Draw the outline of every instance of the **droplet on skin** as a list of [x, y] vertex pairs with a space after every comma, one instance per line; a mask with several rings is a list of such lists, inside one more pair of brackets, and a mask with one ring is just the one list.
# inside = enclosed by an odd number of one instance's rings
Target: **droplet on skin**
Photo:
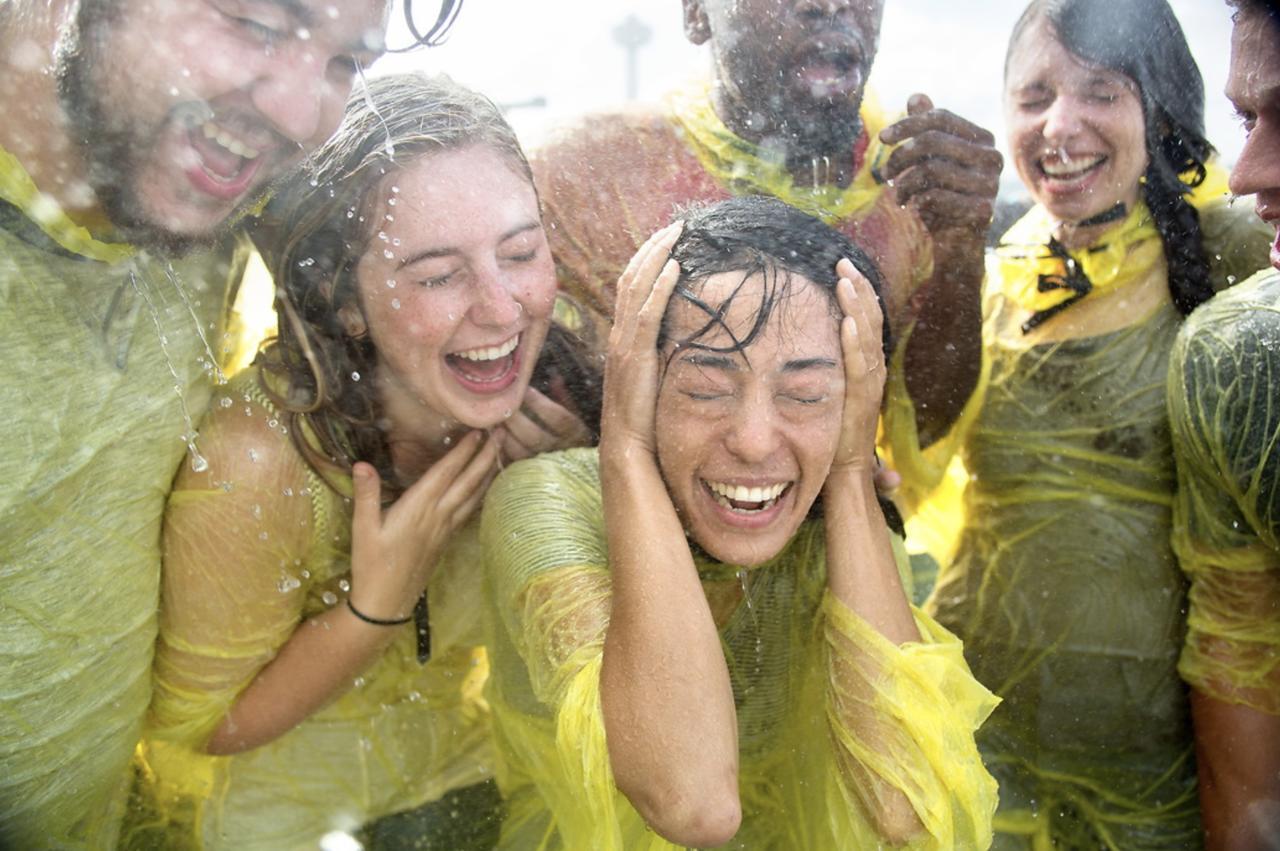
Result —
[[351, 374], [351, 380], [357, 382], [361, 380], [361, 376], [359, 372], [353, 371]]

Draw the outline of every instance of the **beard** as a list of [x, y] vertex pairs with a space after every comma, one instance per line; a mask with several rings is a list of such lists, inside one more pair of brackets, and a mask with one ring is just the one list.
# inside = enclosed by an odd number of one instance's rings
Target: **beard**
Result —
[[208, 106], [198, 101], [180, 104], [160, 119], [143, 120], [114, 104], [107, 83], [107, 42], [111, 28], [120, 25], [121, 12], [114, 0], [81, 0], [56, 49], [55, 68], [60, 104], [67, 120], [69, 135], [87, 167], [86, 182], [100, 208], [120, 237], [136, 246], [166, 256], [178, 256], [218, 242], [266, 190], [246, 199], [223, 223], [206, 234], [179, 233], [153, 219], [139, 190], [144, 158], [158, 137], [175, 122], [185, 126], [198, 126], [208, 115]]

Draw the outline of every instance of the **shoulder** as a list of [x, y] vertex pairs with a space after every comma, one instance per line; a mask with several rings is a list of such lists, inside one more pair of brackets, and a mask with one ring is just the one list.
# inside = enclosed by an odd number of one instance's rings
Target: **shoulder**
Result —
[[240, 373], [224, 387], [215, 389], [210, 408], [196, 435], [196, 446], [206, 468], [198, 471], [185, 464], [175, 484], [175, 490], [214, 488], [218, 487], [249, 491], [300, 489], [306, 487], [308, 466], [291, 440], [288, 422], [273, 405], [258, 384], [257, 369], [250, 368]]
[[1218, 294], [1191, 314], [1180, 329], [1177, 357], [1185, 357], [1192, 351], [1234, 353], [1239, 356], [1251, 351], [1253, 358], [1280, 359], [1280, 271], [1268, 268], [1255, 274], [1244, 282]]
[[501, 514], [518, 505], [524, 506], [518, 514], [556, 513], [572, 508], [581, 511], [600, 504], [598, 451], [593, 448], [579, 448], [542, 454], [510, 465], [495, 480], [485, 498], [485, 516]]
[[1268, 269], [1270, 245], [1274, 239], [1274, 231], [1258, 218], [1249, 204], [1231, 204], [1226, 199], [1209, 202], [1199, 210], [1204, 249], [1209, 261], [1214, 289], [1220, 291], [1245, 280], [1259, 270]]

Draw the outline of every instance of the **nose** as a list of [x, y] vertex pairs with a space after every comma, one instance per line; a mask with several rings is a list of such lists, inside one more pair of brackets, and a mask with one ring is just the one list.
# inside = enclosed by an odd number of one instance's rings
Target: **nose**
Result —
[[763, 393], [747, 395], [734, 411], [734, 420], [729, 426], [726, 442], [727, 449], [737, 458], [748, 463], [764, 462], [776, 451], [780, 443], [777, 417], [772, 398]]
[[515, 290], [499, 268], [479, 269], [474, 282], [473, 300], [467, 316], [477, 325], [497, 327], [508, 327], [517, 322], [524, 310], [523, 305], [517, 300]]
[[1280, 126], [1260, 118], [1247, 137], [1244, 148], [1230, 174], [1229, 187], [1232, 193], [1239, 196], [1256, 194], [1269, 191], [1280, 192]]
[[1079, 132], [1081, 122], [1079, 106], [1072, 98], [1060, 95], [1045, 109], [1044, 121], [1041, 133], [1047, 143], [1054, 145], [1064, 144]]
[[328, 73], [328, 59], [304, 48], [300, 50], [279, 50], [254, 86], [252, 96], [254, 108], [285, 138], [306, 148], [310, 148], [335, 130], [351, 88], [351, 80], [340, 81]]

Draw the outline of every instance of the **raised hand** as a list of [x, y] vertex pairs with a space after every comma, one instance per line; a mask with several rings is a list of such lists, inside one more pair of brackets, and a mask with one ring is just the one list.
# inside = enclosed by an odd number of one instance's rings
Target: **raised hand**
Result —
[[660, 375], [659, 356], [656, 347], [662, 319], [679, 275], [679, 265], [668, 256], [682, 229], [682, 223], [676, 223], [655, 233], [635, 254], [619, 280], [614, 323], [610, 334], [605, 369], [601, 445], [601, 454], [626, 453], [634, 449], [655, 454], [654, 420]]
[[383, 510], [380, 499], [381, 483], [377, 471], [368, 463], [358, 462], [353, 469], [354, 512], [353, 516], [350, 602], [361, 614], [384, 621], [408, 618], [426, 586], [450, 536], [472, 516], [497, 468], [499, 445], [496, 439], [486, 439], [483, 432], [471, 431], [402, 495], [390, 508]]
[[935, 256], [950, 257], [956, 249], [972, 250], [976, 244], [979, 261], [982, 244], [993, 215], [1003, 161], [990, 132], [946, 110], [936, 109], [927, 95], [915, 94], [908, 101], [908, 116], [882, 130], [880, 137], [885, 144], [897, 145], [882, 172], [895, 189], [899, 202], [915, 209], [930, 232], [935, 244]]
[[849, 260], [843, 259], [837, 265], [837, 299], [843, 314], [840, 333], [845, 377], [845, 395], [841, 432], [832, 470], [856, 471], [875, 477], [878, 467], [875, 452], [875, 441], [886, 372], [883, 350], [883, 318], [877, 297], [871, 285]]

